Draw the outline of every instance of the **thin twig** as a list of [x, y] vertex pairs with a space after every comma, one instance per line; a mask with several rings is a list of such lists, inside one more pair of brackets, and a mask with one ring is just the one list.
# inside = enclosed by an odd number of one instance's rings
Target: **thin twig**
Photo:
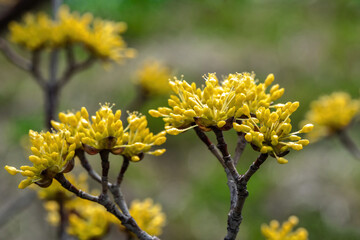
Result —
[[227, 183], [230, 193], [230, 209], [234, 208], [237, 200], [237, 192], [236, 185], [232, 176], [232, 175], [229, 170], [226, 166], [224, 161], [221, 155], [218, 150], [215, 146], [210, 140], [207, 136], [199, 127], [195, 127], [194, 129], [197, 135], [203, 143], [207, 146], [210, 151], [218, 160], [223, 167], [225, 171], [227, 179]]
[[8, 60], [21, 69], [27, 71], [31, 71], [31, 66], [32, 66], [31, 62], [19, 55], [14, 51], [11, 48], [3, 38], [0, 38], [0, 49], [3, 53], [8, 59]]
[[116, 206], [115, 204], [110, 201], [108, 195], [100, 195], [99, 197], [91, 195], [78, 189], [74, 186], [65, 178], [63, 174], [60, 173], [55, 176], [55, 179], [66, 189], [72, 192], [79, 197], [85, 199], [98, 203], [105, 207], [108, 211], [118, 218], [121, 222], [128, 230], [132, 232], [141, 240], [160, 240], [157, 237], [151, 236], [141, 229], [140, 228], [132, 217], [124, 215]]
[[360, 150], [356, 144], [351, 138], [348, 134], [346, 130], [345, 129], [338, 132], [337, 131], [338, 138], [339, 136], [340, 141], [343, 145], [356, 159], [360, 160]]
[[80, 149], [77, 149], [75, 152], [76, 155], [79, 159], [82, 166], [88, 173], [93, 179], [99, 183], [101, 183], [101, 176], [94, 170], [93, 169], [86, 157], [84, 150]]
[[245, 148], [247, 143], [245, 139], [245, 133], [241, 132], [237, 132], [238, 137], [237, 140], [237, 146], [236, 144], [235, 152], [233, 160], [234, 160], [234, 165], [236, 166], [239, 160], [240, 159]]
[[34, 78], [34, 79], [39, 86], [44, 90], [46, 89], [46, 82], [40, 71], [40, 51], [38, 50], [31, 52], [32, 56], [31, 61], [31, 69], [30, 71]]
[[197, 135], [202, 142], [206, 145], [213, 155], [217, 158], [221, 165], [225, 168], [225, 164], [223, 159], [213, 143], [210, 140], [207, 136], [199, 127], [195, 127], [194, 129]]
[[[85, 60], [83, 62], [75, 63], [75, 61], [72, 55], [72, 53], [67, 53], [68, 64], [67, 68], [63, 74], [58, 81], [58, 83], [57, 83], [60, 88], [66, 85], [69, 81], [73, 75], [87, 68], [89, 68], [95, 61], [97, 59], [92, 56], [90, 56]], [[67, 51], [73, 51], [68, 49]]]
[[125, 156], [123, 156], [123, 163], [120, 171], [117, 178], [116, 186], [120, 187], [121, 184], [125, 173], [128, 168], [130, 160]]

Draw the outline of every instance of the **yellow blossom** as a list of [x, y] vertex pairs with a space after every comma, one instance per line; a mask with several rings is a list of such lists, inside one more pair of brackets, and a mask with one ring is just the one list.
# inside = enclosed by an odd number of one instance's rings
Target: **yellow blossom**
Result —
[[166, 66], [158, 61], [147, 61], [142, 67], [142, 68], [137, 71], [136, 75], [137, 82], [141, 87], [145, 94], [152, 95], [159, 95], [168, 94], [170, 91], [169, 80], [171, 77], [171, 69]]
[[[82, 116], [80, 111], [79, 111], [75, 113], [68, 111], [68, 113], [59, 112], [59, 118], [60, 122], [57, 122], [53, 120], [52, 119], [51, 123], [54, 129], [58, 130], [56, 131], [66, 130], [70, 132], [70, 136], [66, 140], [70, 143], [75, 143], [76, 145], [76, 149], [81, 148], [82, 148], [81, 137], [82, 135], [78, 132], [80, 125], [81, 127], [81, 122]], [[88, 119], [88, 116], [85, 118]]]
[[71, 134], [67, 131], [61, 131], [57, 133], [43, 132], [40, 133], [30, 130], [29, 135], [32, 145], [31, 150], [33, 154], [29, 156], [29, 160], [33, 163], [33, 166], [21, 166], [19, 170], [10, 166], [5, 166], [5, 168], [10, 174], [14, 175], [20, 173], [28, 179], [21, 181], [18, 187], [22, 189], [34, 183], [42, 187], [48, 187], [57, 173], [65, 173], [71, 170], [73, 166], [73, 159], [75, 152], [76, 144], [69, 144], [65, 138]]
[[163, 131], [155, 135], [151, 132], [147, 126], [147, 122], [146, 117], [135, 112], [129, 113], [129, 117], [127, 119], [128, 125], [124, 130], [122, 122], [120, 119], [121, 111], [117, 110], [114, 114], [108, 103], [104, 105], [97, 111], [95, 116], [92, 116], [90, 122], [88, 113], [86, 109], [82, 107], [81, 114], [80, 127], [78, 127], [78, 132], [85, 150], [90, 154], [95, 154], [102, 150], [109, 150], [114, 154], [121, 154], [133, 161], [140, 161], [143, 157], [144, 153], [150, 154], [158, 156], [164, 153], [166, 149], [159, 149], [154, 151], [150, 151], [153, 145], [162, 145], [166, 140], [166, 132]]
[[124, 150], [121, 154], [129, 158], [133, 161], [138, 161], [142, 159], [144, 153], [150, 154], [156, 156], [162, 155], [165, 151], [165, 149], [158, 149], [154, 151], [150, 151], [153, 146], [158, 146], [163, 144], [166, 140], [165, 134], [167, 132], [163, 131], [155, 135], [151, 132], [147, 126], [148, 123], [146, 117], [141, 115], [136, 112], [132, 112], [134, 113], [129, 113], [129, 117], [127, 119], [128, 125], [124, 131], [127, 133], [124, 136], [124, 142], [126, 142], [126, 145], [123, 144]]
[[[69, 235], [75, 236], [81, 240], [88, 240], [98, 238], [104, 236], [108, 231], [110, 222], [115, 222], [115, 217], [108, 212], [106, 210], [103, 206], [93, 202], [79, 198], [75, 198], [64, 202], [64, 209], [68, 215], [69, 219], [69, 223], [66, 229]], [[58, 226], [60, 222], [59, 205], [57, 201], [53, 200], [44, 202], [44, 206], [47, 212], [47, 220], [50, 224], [54, 226]]]
[[26, 14], [24, 18], [24, 23], [22, 24], [16, 22], [12, 22], [9, 24], [10, 36], [10, 40], [15, 43], [23, 46], [28, 49], [32, 51], [42, 48], [46, 47], [49, 43], [49, 39], [51, 30], [53, 25], [52, 21], [48, 16], [43, 13], [36, 15], [30, 14]]
[[297, 110], [299, 103], [297, 102], [293, 103], [289, 102], [285, 104], [274, 105], [275, 110], [271, 112], [270, 108], [259, 107], [254, 116], [243, 120], [241, 124], [233, 123], [233, 126], [236, 131], [245, 133], [245, 139], [251, 144], [254, 149], [262, 153], [268, 153], [277, 159], [279, 163], [287, 163], [287, 160], [282, 157], [289, 152], [290, 149], [301, 150], [304, 146], [308, 145], [309, 141], [305, 139], [300, 139], [302, 138], [296, 134], [308, 132], [312, 130], [312, 124], [305, 125], [299, 132], [291, 132], [292, 128], [290, 117], [291, 114]]
[[173, 79], [169, 84], [176, 95], [171, 95], [168, 101], [170, 108], [165, 107], [161, 107], [156, 110], [150, 110], [149, 113], [154, 117], [163, 117], [167, 132], [174, 135], [187, 130], [195, 126], [199, 126], [203, 131], [210, 131], [212, 127], [217, 127], [223, 130], [228, 130], [232, 128], [232, 123], [236, 120], [244, 116], [249, 116], [254, 113], [260, 107], [267, 107], [274, 101], [282, 96], [284, 89], [280, 89], [277, 84], [270, 89], [270, 93], [266, 93], [267, 87], [273, 82], [274, 78], [272, 74], [268, 76], [264, 83], [259, 83], [254, 79], [255, 75], [252, 73], [243, 73], [229, 74], [220, 84], [215, 73], [210, 73], [205, 77], [205, 86], [199, 89], [194, 82], [190, 84], [184, 80]]
[[[84, 106], [81, 110], [81, 118], [80, 125], [78, 131], [81, 137], [81, 142], [91, 148], [91, 151], [95, 151], [94, 153], [105, 149], [114, 151], [118, 150], [119, 146], [125, 142], [124, 139], [124, 134], [122, 121], [120, 120], [121, 114], [121, 110], [118, 110], [113, 114], [112, 107], [107, 103], [103, 105], [100, 105], [100, 109], [96, 113], [96, 114], [89, 119], [89, 114]], [[89, 150], [85, 147], [85, 151], [92, 154]]]
[[293, 216], [289, 217], [288, 221], [284, 222], [280, 228], [280, 226], [279, 222], [275, 220], [272, 220], [269, 225], [263, 224], [261, 227], [261, 231], [266, 240], [308, 240], [308, 234], [307, 230], [303, 228], [299, 228], [295, 231], [293, 231], [293, 228], [297, 225], [299, 221], [297, 217], [296, 216]]
[[318, 100], [312, 102], [310, 107], [310, 111], [307, 113], [305, 122], [310, 122], [314, 123], [315, 129], [309, 135], [310, 139], [317, 140], [322, 137], [328, 136], [340, 131], [348, 126], [360, 112], [360, 100], [356, 100], [352, 99], [348, 93], [342, 92], [336, 92], [329, 95], [320, 97]]
[[[151, 235], [158, 236], [162, 234], [162, 230], [165, 225], [166, 221], [166, 217], [162, 210], [161, 205], [157, 204], [154, 204], [152, 199], [147, 198], [143, 201], [136, 200], [132, 201], [132, 202], [129, 210], [130, 214], [135, 220], [141, 229]], [[121, 224], [121, 229], [126, 229], [122, 226]]]
[[64, 5], [60, 7], [57, 20], [53, 20], [43, 12], [37, 15], [29, 14], [25, 15], [23, 23], [13, 22], [9, 25], [10, 35], [10, 40], [15, 43], [23, 46], [32, 52], [40, 49], [66, 47], [70, 44], [81, 44], [95, 56], [105, 61], [111, 61], [120, 62], [125, 58], [134, 57], [134, 49], [128, 49], [123, 39], [120, 35], [127, 29], [126, 24], [122, 22], [115, 22], [98, 19], [94, 20], [92, 15], [88, 13], [81, 15], [75, 12], [71, 13], [68, 7]]
[[68, 234], [75, 236], [80, 240], [86, 240], [95, 239], [99, 238], [103, 236], [108, 232], [110, 220], [110, 213], [108, 213], [104, 207], [96, 203], [82, 199], [78, 198], [72, 202], [72, 211], [70, 211], [69, 220], [69, 225], [67, 229]]

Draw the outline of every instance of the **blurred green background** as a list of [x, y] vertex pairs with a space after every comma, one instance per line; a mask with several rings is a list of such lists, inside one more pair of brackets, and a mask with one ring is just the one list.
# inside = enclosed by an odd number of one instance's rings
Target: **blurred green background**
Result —
[[[118, 108], [125, 109], [135, 96], [134, 72], [146, 59], [153, 58], [161, 60], [176, 69], [177, 76], [184, 75], [184, 79], [201, 84], [203, 75], [209, 72], [216, 72], [218, 76], [236, 72], [254, 71], [261, 82], [270, 73], [274, 73], [276, 82], [286, 89], [281, 101], [300, 101], [300, 108], [292, 118], [295, 129], [304, 116], [311, 102], [321, 95], [344, 90], [359, 99], [360, 77], [360, 0], [237, 0], [182, 0], [109, 0], [105, 1], [85, 0], [66, 0], [71, 9], [81, 12], [92, 12], [95, 16], [128, 23], [128, 29], [124, 37], [130, 47], [137, 49], [139, 56], [119, 66], [115, 65], [105, 70], [100, 63], [75, 77], [62, 92], [59, 111], [70, 109], [78, 110], [85, 105], [91, 114], [97, 110], [99, 102], [114, 102]], [[360, 239], [360, 163], [341, 147], [337, 139], [330, 138], [309, 146], [299, 152], [292, 152], [288, 155], [289, 163], [281, 166], [273, 159], [269, 159], [250, 181], [248, 188], [250, 195], [245, 204], [243, 221], [238, 239], [251, 240], [265, 239], [260, 234], [260, 225], [274, 219], [284, 221], [291, 215], [297, 215], [300, 220], [299, 226], [307, 228], [311, 239], [346, 240]], [[124, 183], [127, 201], [149, 197], [162, 204], [168, 220], [161, 239], [220, 239], [225, 236], [229, 197], [225, 175], [217, 161], [198, 140], [194, 132], [190, 131], [183, 134], [168, 137], [166, 154], [156, 158], [146, 157], [142, 162], [131, 165]], [[16, 166], [27, 164], [26, 153], [21, 144], [29, 129], [43, 130], [43, 95], [30, 76], [16, 68], [0, 54], [0, 130], [0, 153], [2, 166], [8, 164]], [[49, 226], [44, 219], [45, 213], [39, 201], [35, 200], [23, 211], [10, 219], [0, 229], [0, 239], [35, 239], [55, 239], [55, 229]], [[12, 177], [4, 170], [0, 170], [0, 209], [27, 190], [18, 190], [17, 185], [22, 176]], [[237, 167], [243, 173], [257, 156], [248, 146]], [[139, 111], [147, 114], [148, 109], [167, 105], [167, 97], [157, 97], [147, 102]], [[155, 133], [163, 128], [162, 120], [149, 117], [150, 124]], [[232, 131], [225, 133], [230, 149], [235, 149], [236, 134]], [[359, 125], [351, 128], [351, 136], [360, 144]], [[113, 179], [121, 162], [113, 156]], [[117, 239], [116, 230], [105, 239]], [[40, 10], [49, 11], [49, 5], [44, 4]], [[99, 165], [96, 158], [92, 162]]]

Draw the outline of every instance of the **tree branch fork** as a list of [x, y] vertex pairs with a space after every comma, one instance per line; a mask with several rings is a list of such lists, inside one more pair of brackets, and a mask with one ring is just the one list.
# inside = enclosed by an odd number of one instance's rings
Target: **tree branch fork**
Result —
[[228, 214], [227, 227], [227, 233], [224, 240], [235, 240], [239, 230], [239, 228], [243, 218], [242, 211], [245, 201], [249, 194], [247, 188], [247, 184], [252, 176], [257, 171], [267, 158], [269, 154], [262, 154], [253, 162], [245, 173], [241, 174], [237, 171], [236, 166], [246, 146], [246, 141], [244, 138], [244, 134], [238, 132], [238, 139], [235, 151], [235, 158], [233, 159], [229, 153], [225, 139], [221, 130], [215, 127], [211, 129], [215, 134], [217, 142], [216, 146], [212, 143], [205, 133], [198, 127], [193, 128], [197, 135], [203, 143], [207, 146], [210, 151], [218, 160], [223, 167], [226, 174], [227, 182], [230, 192], [230, 209]]

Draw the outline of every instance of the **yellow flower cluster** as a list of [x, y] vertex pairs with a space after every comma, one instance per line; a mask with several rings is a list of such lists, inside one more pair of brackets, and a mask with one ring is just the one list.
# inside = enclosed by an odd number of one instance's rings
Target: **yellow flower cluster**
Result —
[[108, 232], [111, 216], [104, 207], [96, 203], [78, 198], [71, 202], [72, 206], [72, 211], [70, 211], [69, 220], [69, 225], [67, 229], [68, 234], [75, 236], [80, 240], [98, 239], [103, 236]]
[[223, 131], [234, 128], [236, 131], [246, 133], [245, 139], [250, 142], [255, 150], [264, 153], [268, 153], [277, 159], [279, 163], [287, 163], [287, 160], [282, 157], [287, 154], [289, 149], [300, 150], [310, 142], [296, 135], [296, 134], [310, 132], [313, 128], [312, 124], [307, 124], [300, 131], [291, 133], [292, 126], [291, 125], [290, 115], [298, 109], [299, 102], [273, 105], [271, 104], [283, 95], [284, 89], [277, 84], [271, 87], [268, 94], [266, 90], [274, 80], [274, 74], [269, 74], [263, 84], [257, 82], [253, 73], [243, 73], [229, 74], [220, 84], [215, 73], [209, 73], [205, 78], [205, 86], [201, 89], [196, 87], [195, 83], [190, 84], [183, 80], [176, 80], [170, 81], [170, 85], [177, 96], [171, 95], [168, 103], [171, 108], [165, 107], [161, 107], [156, 110], [150, 110], [149, 113], [154, 117], [163, 117], [165, 124], [165, 128], [169, 134], [175, 135], [197, 126], [204, 131], [211, 131], [214, 127]]
[[141, 87], [145, 94], [152, 95], [159, 95], [168, 94], [170, 91], [169, 80], [171, 77], [171, 73], [172, 73], [171, 69], [164, 65], [158, 61], [147, 61], [142, 67], [142, 68], [138, 70], [136, 74], [136, 78]]
[[60, 113], [59, 118], [61, 122], [52, 122], [53, 127], [58, 130], [65, 129], [71, 133], [71, 136], [67, 139], [79, 148], [83, 146], [85, 150], [90, 154], [95, 154], [102, 150], [108, 150], [115, 154], [120, 154], [125, 156], [134, 161], [138, 161], [142, 159], [144, 153], [159, 156], [165, 152], [165, 149], [159, 149], [154, 151], [150, 151], [153, 145], [162, 145], [166, 140], [166, 132], [164, 131], [154, 135], [147, 126], [147, 121], [145, 116], [142, 116], [135, 112], [133, 113], [129, 113], [128, 121], [128, 125], [124, 130], [122, 121], [120, 119], [122, 111], [118, 110], [114, 113], [111, 106], [109, 104], [101, 105], [101, 106], [94, 116], [89, 119], [89, 114], [84, 106], [81, 111], [74, 113]]
[[294, 227], [298, 224], [299, 220], [296, 216], [293, 216], [289, 217], [288, 221], [284, 222], [280, 228], [280, 226], [279, 222], [275, 220], [271, 221], [269, 225], [263, 224], [261, 227], [261, 231], [263, 235], [264, 236], [265, 236], [267, 240], [308, 240], [308, 234], [307, 230], [303, 228], [298, 228], [296, 231], [292, 231]]
[[94, 20], [92, 15], [88, 13], [81, 16], [77, 12], [71, 13], [67, 6], [61, 6], [58, 12], [58, 20], [54, 21], [50, 17], [43, 13], [37, 15], [29, 14], [24, 17], [24, 23], [13, 22], [9, 25], [10, 35], [10, 40], [13, 42], [23, 46], [29, 50], [34, 51], [45, 48], [53, 48], [64, 47], [70, 44], [81, 44], [93, 54], [97, 57], [103, 60], [109, 60], [119, 62], [123, 59], [134, 55], [134, 50], [126, 48], [126, 44], [120, 35], [126, 30], [126, 24], [122, 22], [114, 22], [98, 19]]
[[314, 131], [309, 134], [309, 137], [314, 140], [316, 140], [322, 137], [328, 136], [342, 130], [348, 126], [360, 112], [360, 100], [353, 100], [349, 94], [344, 92], [335, 92], [330, 95], [321, 97], [317, 100], [313, 102], [310, 107], [310, 111], [307, 113], [305, 121], [314, 123], [315, 127]]
[[32, 146], [31, 150], [33, 154], [29, 156], [29, 160], [33, 163], [33, 166], [21, 166], [19, 170], [14, 167], [9, 166], [5, 166], [5, 168], [10, 174], [14, 175], [20, 173], [28, 179], [21, 181], [18, 187], [22, 189], [34, 183], [42, 187], [48, 187], [57, 173], [65, 173], [71, 170], [74, 165], [73, 160], [75, 152], [76, 144], [69, 144], [66, 139], [71, 135], [68, 131], [60, 131], [56, 133], [44, 132], [40, 133], [30, 130], [29, 135]]
[[[79, 198], [72, 193], [65, 189], [57, 182], [53, 182], [50, 187], [38, 190], [38, 196], [45, 201], [44, 206], [47, 212], [47, 221], [54, 226], [58, 226], [60, 222], [59, 207], [58, 201], [61, 200], [64, 206], [64, 210], [69, 217], [69, 224], [67, 227], [68, 234], [75, 236], [79, 239], [84, 240], [88, 240], [98, 238], [103, 236], [108, 232], [109, 225], [112, 220], [113, 216], [109, 213], [102, 206], [90, 201]], [[82, 174], [76, 178], [72, 174], [67, 174], [66, 177], [70, 182], [78, 188], [88, 193], [87, 174]]]
[[257, 80], [254, 79], [255, 75], [250, 73], [243, 73], [229, 74], [220, 84], [215, 73], [210, 73], [205, 77], [205, 87], [201, 88], [197, 88], [195, 83], [191, 83], [191, 85], [184, 80], [175, 79], [170, 81], [170, 85], [177, 96], [171, 95], [168, 103], [171, 108], [161, 107], [156, 110], [150, 110], [149, 113], [154, 117], [162, 117], [166, 124], [167, 133], [175, 135], [186, 130], [190, 127], [196, 125], [205, 131], [210, 131], [212, 127], [217, 127], [224, 131], [232, 128], [232, 122], [244, 115], [248, 115], [255, 112], [259, 107], [268, 107], [272, 101], [276, 100], [282, 96], [284, 89], [279, 89], [279, 85], [275, 85], [270, 89], [270, 93], [265, 92], [267, 88], [274, 80], [274, 76], [271, 73], [267, 78], [264, 83], [257, 84]]
[[289, 149], [300, 150], [310, 142], [306, 139], [302, 139], [296, 134], [303, 133], [307, 133], [311, 131], [314, 125], [310, 124], [307, 124], [299, 131], [291, 133], [292, 127], [290, 117], [291, 114], [297, 110], [299, 103], [297, 102], [293, 103], [289, 102], [285, 104], [278, 104], [273, 106], [276, 111], [271, 112], [269, 108], [259, 107], [253, 118], [247, 109], [247, 118], [241, 122], [243, 124], [233, 123], [233, 126], [236, 131], [246, 133], [245, 138], [248, 142], [250, 142], [255, 150], [264, 153], [268, 153], [277, 159], [278, 162], [282, 164], [289, 162], [282, 157], [288, 153]]
[[[132, 201], [131, 206], [129, 210], [130, 214], [135, 220], [141, 229], [148, 233], [148, 234], [158, 236], [162, 234], [162, 230], [165, 225], [166, 221], [166, 217], [162, 210], [161, 205], [157, 204], [154, 204], [152, 199], [147, 198], [143, 201], [136, 200]], [[124, 228], [122, 225], [121, 227], [123, 230]]]

